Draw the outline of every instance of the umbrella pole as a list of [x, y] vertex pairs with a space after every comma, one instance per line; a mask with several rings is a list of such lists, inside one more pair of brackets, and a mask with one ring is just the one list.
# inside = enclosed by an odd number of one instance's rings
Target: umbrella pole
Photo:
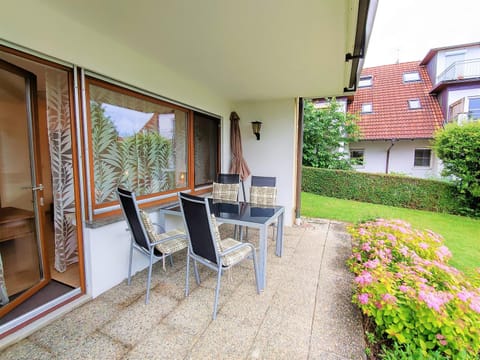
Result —
[[241, 180], [242, 185], [243, 195], [244, 201], [246, 201], [245, 189], [244, 182], [245, 181]]

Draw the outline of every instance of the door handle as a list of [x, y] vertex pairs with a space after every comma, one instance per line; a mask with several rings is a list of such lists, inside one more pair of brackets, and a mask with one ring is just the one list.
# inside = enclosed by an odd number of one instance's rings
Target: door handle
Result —
[[43, 191], [44, 189], [44, 188], [43, 184], [39, 184], [38, 186], [28, 187], [21, 187], [21, 189], [25, 189], [26, 190], [31, 189], [33, 191]]

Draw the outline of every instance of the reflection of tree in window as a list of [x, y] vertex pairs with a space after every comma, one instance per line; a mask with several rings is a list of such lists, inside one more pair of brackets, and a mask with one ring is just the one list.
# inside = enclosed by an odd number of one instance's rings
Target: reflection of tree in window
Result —
[[350, 152], [350, 161], [352, 165], [360, 166], [364, 165], [364, 150], [362, 149], [351, 149]]
[[97, 205], [117, 200], [115, 190], [118, 185], [134, 191], [139, 195], [148, 195], [173, 190], [178, 186], [182, 187], [186, 186], [187, 163], [186, 132], [188, 115], [186, 111], [169, 107], [160, 103], [150, 102], [144, 99], [134, 97], [90, 84], [90, 113], [92, 132], [93, 179], [95, 188], [95, 201]]

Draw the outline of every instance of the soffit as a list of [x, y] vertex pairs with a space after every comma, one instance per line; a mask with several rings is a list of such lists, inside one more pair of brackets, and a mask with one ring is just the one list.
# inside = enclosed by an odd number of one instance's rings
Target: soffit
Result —
[[235, 0], [173, 0], [169, 1], [161, 0], [84, 0], [80, 1], [44, 0], [44, 3], [72, 19], [120, 43], [151, 58], [178, 73], [188, 77], [232, 101], [283, 98], [300, 96], [315, 97], [341, 95], [350, 75], [350, 67], [345, 61], [345, 54], [352, 51], [355, 32], [358, 1], [352, 0]]

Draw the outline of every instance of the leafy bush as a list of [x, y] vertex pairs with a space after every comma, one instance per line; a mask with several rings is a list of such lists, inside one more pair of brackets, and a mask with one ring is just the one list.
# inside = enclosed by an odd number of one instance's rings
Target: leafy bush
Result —
[[323, 108], [316, 108], [312, 101], [306, 99], [304, 103], [303, 114], [304, 123], [303, 138], [303, 164], [309, 166], [321, 168], [340, 169], [349, 169], [351, 168], [348, 158], [348, 153], [339, 151], [344, 145], [357, 140], [359, 129], [356, 124], [358, 117], [352, 114], [346, 113], [340, 110], [340, 104], [336, 102], [335, 98], [327, 99], [327, 106]]
[[394, 175], [364, 173], [355, 171], [346, 171], [303, 167], [302, 180], [302, 190], [308, 192], [320, 195], [344, 199], [401, 207], [456, 214], [460, 214], [464, 204], [459, 200], [455, 186], [445, 182]]
[[399, 220], [389, 220], [378, 219], [348, 228], [355, 244], [352, 257], [348, 261], [349, 268], [356, 274], [356, 289], [353, 300], [360, 308], [364, 314], [372, 318], [380, 331], [396, 343], [408, 345], [408, 351], [414, 353], [420, 351], [425, 356], [436, 352], [453, 359], [476, 359], [480, 354], [480, 276], [468, 280], [462, 273], [447, 263], [451, 255], [440, 236], [432, 232], [413, 229], [409, 224]]
[[448, 124], [445, 128], [436, 133], [434, 141], [434, 149], [438, 157], [443, 161], [444, 166], [443, 175], [452, 175], [456, 180], [456, 184], [460, 192], [468, 203], [470, 209], [475, 212], [480, 212], [480, 122], [474, 122], [464, 125]]

